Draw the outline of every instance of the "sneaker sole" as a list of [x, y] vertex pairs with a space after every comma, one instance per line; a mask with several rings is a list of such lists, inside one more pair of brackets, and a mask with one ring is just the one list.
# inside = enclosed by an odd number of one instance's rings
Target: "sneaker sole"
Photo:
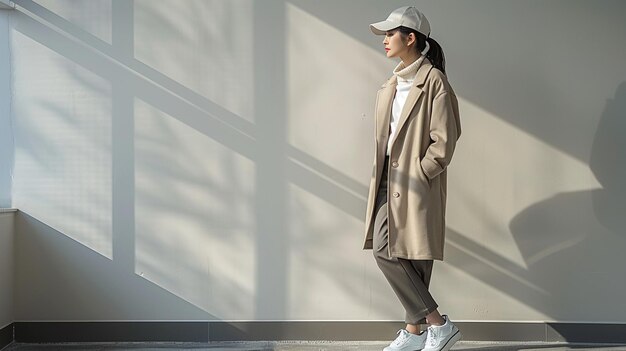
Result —
[[[417, 348], [419, 349], [415, 349], [412, 351], [421, 351], [424, 349], [422, 348]], [[385, 351], [385, 349], [382, 350]]]
[[457, 331], [446, 343], [441, 349], [441, 351], [449, 351], [455, 343], [462, 339], [462, 335], [458, 329]]

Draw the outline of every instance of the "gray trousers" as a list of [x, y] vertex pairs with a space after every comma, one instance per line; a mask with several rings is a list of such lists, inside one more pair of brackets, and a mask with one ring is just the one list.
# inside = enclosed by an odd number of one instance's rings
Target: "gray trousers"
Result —
[[375, 216], [373, 238], [373, 254], [378, 265], [406, 311], [405, 322], [413, 325], [426, 323], [425, 317], [430, 313], [436, 310], [438, 306], [428, 290], [433, 266], [433, 260], [412, 260], [390, 257], [388, 253], [388, 220], [387, 201], [388, 185], [387, 176], [389, 159], [387, 157], [380, 185], [377, 191], [375, 211]]

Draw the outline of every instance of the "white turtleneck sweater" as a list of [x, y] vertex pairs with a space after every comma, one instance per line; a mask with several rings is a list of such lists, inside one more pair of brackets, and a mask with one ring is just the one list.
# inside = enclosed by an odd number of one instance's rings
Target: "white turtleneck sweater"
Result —
[[397, 128], [401, 113], [415, 78], [418, 69], [423, 61], [425, 56], [421, 55], [415, 62], [405, 67], [404, 63], [400, 62], [393, 71], [393, 72], [397, 79], [396, 91], [392, 106], [392, 112], [390, 122], [390, 132], [387, 149], [387, 155], [390, 155], [391, 145], [397, 131]]

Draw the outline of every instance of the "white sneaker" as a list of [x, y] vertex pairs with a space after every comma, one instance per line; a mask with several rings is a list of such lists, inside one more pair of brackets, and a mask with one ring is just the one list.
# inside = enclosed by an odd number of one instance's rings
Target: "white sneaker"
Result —
[[404, 329], [401, 329], [397, 332], [398, 336], [388, 347], [384, 347], [383, 351], [417, 351], [422, 350], [425, 344], [427, 336], [427, 332], [423, 332], [419, 335], [413, 334]]
[[444, 325], [438, 326], [433, 325], [428, 328], [427, 339], [423, 351], [447, 351], [458, 341], [462, 338], [462, 335], [458, 328], [448, 319], [448, 316], [444, 315], [443, 317], [445, 321]]

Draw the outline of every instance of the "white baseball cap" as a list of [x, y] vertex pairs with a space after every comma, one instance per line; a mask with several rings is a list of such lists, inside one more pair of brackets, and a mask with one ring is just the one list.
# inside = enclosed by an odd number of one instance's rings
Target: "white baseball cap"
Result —
[[423, 13], [422, 13], [413, 6], [407, 6], [396, 9], [392, 12], [385, 21], [370, 24], [370, 28], [375, 35], [385, 35], [386, 32], [402, 26], [413, 29], [427, 37], [430, 35], [430, 25]]

